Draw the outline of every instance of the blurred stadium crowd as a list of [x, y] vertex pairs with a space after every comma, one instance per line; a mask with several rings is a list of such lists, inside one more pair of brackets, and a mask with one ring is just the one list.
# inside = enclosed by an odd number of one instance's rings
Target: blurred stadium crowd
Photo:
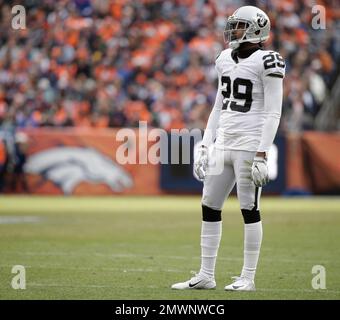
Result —
[[[313, 1], [274, 0], [269, 1], [201, 0], [78, 0], [8, 1], [0, 0], [1, 14], [0, 29], [0, 125], [2, 129], [13, 127], [67, 126], [117, 127], [136, 126], [139, 120], [146, 120], [150, 125], [166, 129], [187, 127], [204, 128], [216, 94], [216, 73], [214, 67], [214, 58], [225, 46], [222, 35], [226, 19], [237, 7], [247, 4], [256, 5], [268, 13], [272, 22], [272, 37], [266, 47], [278, 50], [286, 60], [287, 74], [285, 83], [283, 116], [280, 131], [298, 131], [313, 128], [313, 120], [333, 83], [337, 74], [337, 65], [340, 54], [338, 0], [317, 1], [326, 7], [327, 17], [326, 30], [314, 30], [311, 26]], [[25, 31], [10, 29], [12, 16], [11, 9], [14, 4], [25, 5], [27, 15]]]

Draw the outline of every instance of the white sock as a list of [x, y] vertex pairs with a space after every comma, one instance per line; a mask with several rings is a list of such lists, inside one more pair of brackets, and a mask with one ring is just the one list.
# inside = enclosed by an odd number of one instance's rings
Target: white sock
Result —
[[214, 278], [215, 266], [217, 255], [222, 233], [222, 221], [210, 222], [202, 221], [201, 236], [201, 266], [199, 274], [200, 274], [206, 277]]
[[254, 281], [256, 270], [256, 268], [258, 261], [262, 239], [262, 223], [260, 220], [259, 222], [247, 224], [244, 225], [244, 263], [242, 271], [241, 276], [249, 279]]

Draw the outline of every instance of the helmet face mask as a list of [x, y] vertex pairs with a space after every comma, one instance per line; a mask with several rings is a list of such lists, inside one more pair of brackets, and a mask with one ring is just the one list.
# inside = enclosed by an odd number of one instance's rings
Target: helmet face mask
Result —
[[239, 20], [233, 19], [228, 19], [225, 29], [224, 34], [224, 39], [226, 43], [230, 44], [235, 42], [240, 43], [244, 38], [249, 27], [249, 23], [246, 21]]
[[264, 42], [269, 38], [270, 28], [270, 21], [267, 15], [263, 11], [256, 7], [250, 6], [245, 6], [236, 10], [227, 20], [226, 27], [224, 31], [224, 39], [227, 44], [233, 49], [238, 48], [241, 43], [245, 42], [256, 43], [260, 43]]

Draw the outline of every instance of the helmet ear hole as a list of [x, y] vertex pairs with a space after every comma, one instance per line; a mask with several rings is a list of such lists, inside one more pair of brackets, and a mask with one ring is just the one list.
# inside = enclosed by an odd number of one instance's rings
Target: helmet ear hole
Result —
[[260, 32], [260, 30], [258, 30], [254, 32], [257, 36]]

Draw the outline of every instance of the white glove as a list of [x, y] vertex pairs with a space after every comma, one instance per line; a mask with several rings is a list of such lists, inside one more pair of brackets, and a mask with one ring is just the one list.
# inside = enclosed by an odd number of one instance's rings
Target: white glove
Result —
[[198, 148], [197, 154], [195, 155], [194, 162], [194, 175], [201, 181], [203, 181], [205, 178], [208, 166], [208, 149], [206, 146], [202, 145]]
[[265, 159], [261, 157], [255, 157], [252, 166], [252, 170], [251, 174], [253, 182], [254, 182], [255, 186], [259, 187], [263, 186], [269, 182], [268, 170], [267, 163], [266, 159]]

